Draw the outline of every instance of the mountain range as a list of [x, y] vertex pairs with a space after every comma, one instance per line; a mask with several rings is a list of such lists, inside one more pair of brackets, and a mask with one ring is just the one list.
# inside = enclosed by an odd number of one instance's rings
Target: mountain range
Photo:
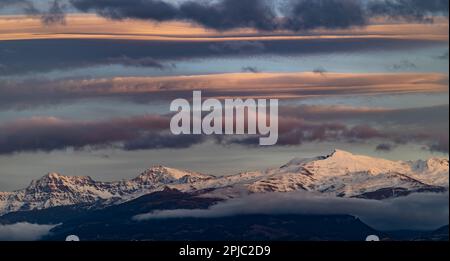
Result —
[[193, 193], [204, 198], [228, 199], [256, 193], [306, 191], [338, 197], [381, 200], [408, 195], [412, 193], [433, 192], [438, 193], [448, 191], [449, 187], [449, 159], [433, 158], [428, 160], [408, 161], [394, 161], [352, 154], [341, 150], [336, 150], [329, 155], [306, 159], [294, 159], [283, 166], [262, 171], [246, 172], [225, 176], [215, 176], [161, 166], [152, 167], [133, 179], [114, 182], [104, 182], [96, 181], [89, 177], [74, 177], [66, 176], [56, 173], [50, 173], [38, 180], [32, 181], [27, 188], [12, 192], [0, 192], [0, 216], [14, 212], [51, 209], [56, 207], [73, 206], [85, 206], [91, 208], [102, 208], [117, 205], [137, 199], [145, 195], [170, 189], [186, 193]]

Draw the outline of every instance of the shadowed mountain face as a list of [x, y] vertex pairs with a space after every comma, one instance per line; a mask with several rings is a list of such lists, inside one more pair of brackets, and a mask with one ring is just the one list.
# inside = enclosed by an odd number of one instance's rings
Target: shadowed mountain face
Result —
[[220, 201], [219, 199], [201, 198], [194, 194], [185, 193], [169, 189], [163, 191], [152, 193], [129, 202], [99, 210], [85, 209], [74, 207], [61, 207], [42, 210], [10, 213], [0, 218], [0, 222], [5, 223], [27, 222], [46, 223], [64, 223], [53, 230], [45, 240], [64, 240], [67, 235], [75, 234], [84, 240], [165, 240], [170, 241], [177, 240], [230, 240], [235, 241], [246, 240], [364, 240], [365, 235], [380, 233], [366, 225], [358, 219], [351, 216], [341, 215], [320, 216], [316, 215], [307, 216], [297, 215], [241, 215], [224, 218], [195, 218], [161, 219], [146, 221], [135, 221], [132, 217], [137, 214], [158, 210], [179, 209], [204, 209]]
[[120, 222], [104, 224], [100, 222], [86, 226], [62, 227], [54, 231], [54, 235], [48, 237], [47, 240], [63, 240], [68, 233], [76, 233], [86, 240], [116, 240], [185, 241], [191, 240], [198, 241], [251, 241], [282, 240], [293, 241], [316, 240], [363, 241], [367, 235], [379, 233], [352, 216], [312, 216], [290, 215], [247, 215], [225, 218], [218, 218], [200, 219], [192, 218], [155, 220], [143, 223], [124, 223]]
[[404, 231], [406, 230], [398, 231], [393, 231], [387, 232], [385, 233], [389, 235], [389, 237], [394, 238], [398, 240], [407, 240], [428, 241], [449, 241], [449, 226], [447, 225], [433, 231]]
[[434, 240], [450, 241], [449, 240], [449, 225], [446, 225], [430, 233], [430, 234], [428, 237]]
[[430, 232], [416, 231], [404, 231], [386, 232], [378, 231], [365, 224], [359, 219], [349, 215], [272, 215], [260, 214], [238, 215], [229, 217], [153, 219], [144, 221], [138, 221], [133, 218], [137, 214], [161, 210], [182, 209], [205, 209], [221, 201], [220, 199], [206, 198], [199, 198], [197, 194], [185, 193], [171, 189], [166, 189], [160, 192], [152, 193], [122, 204], [101, 209], [86, 208], [73, 206], [59, 207], [41, 210], [27, 211], [10, 213], [0, 217], [0, 223], [11, 224], [19, 222], [44, 223], [62, 223], [55, 228], [42, 240], [64, 240], [67, 235], [76, 234], [84, 241], [99, 240], [140, 240], [171, 241], [196, 240], [259, 241], [272, 240], [295, 241], [302, 240], [363, 241], [367, 235], [377, 234], [384, 240], [444, 240], [448, 239], [448, 226]]
[[75, 222], [85, 221], [99, 217], [106, 218], [109, 220], [127, 218], [131, 219], [132, 215], [159, 210], [176, 209], [180, 208], [189, 209], [204, 209], [222, 200], [218, 199], [210, 198], [200, 198], [197, 194], [191, 193], [185, 193], [172, 189], [166, 188], [161, 191], [148, 194], [122, 204], [113, 205], [105, 208], [102, 204], [83, 204], [67, 206], [62, 206], [38, 210], [11, 212], [0, 217], [0, 223], [7, 224], [22, 222], [38, 223], [43, 224], [47, 223], [50, 224], [67, 223], [73, 220], [78, 220]]

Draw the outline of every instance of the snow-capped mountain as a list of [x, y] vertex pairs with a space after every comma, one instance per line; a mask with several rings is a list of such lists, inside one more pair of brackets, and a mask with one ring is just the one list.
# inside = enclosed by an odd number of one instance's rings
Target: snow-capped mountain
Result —
[[115, 182], [103, 182], [95, 181], [89, 177], [74, 177], [64, 176], [57, 173], [50, 173], [36, 181], [32, 181], [28, 187], [22, 190], [11, 192], [0, 193], [0, 214], [17, 211], [23, 211], [37, 209], [43, 209], [57, 206], [61, 206], [98, 203], [104, 205], [127, 201], [148, 193], [164, 189], [165, 186], [174, 185], [189, 184], [208, 180], [214, 177], [191, 172], [173, 169], [160, 166], [157, 166], [147, 170], [134, 179]]
[[381, 199], [395, 196], [408, 194], [414, 192], [434, 192], [445, 191], [449, 186], [449, 161], [445, 159], [431, 159], [427, 161], [408, 162], [402, 161], [392, 161], [364, 156], [356, 155], [336, 149], [331, 155], [309, 159], [295, 159], [280, 168], [268, 170], [263, 178], [247, 186], [251, 192], [264, 192], [268, 191], [285, 192], [295, 191], [300, 189], [310, 191], [319, 192], [341, 197], [367, 197]]
[[162, 190], [167, 187], [172, 188], [185, 192], [195, 192], [204, 197], [218, 197], [229, 198], [251, 193], [288, 192], [303, 190], [341, 197], [354, 197], [376, 199], [382, 199], [422, 192], [443, 192], [449, 189], [449, 160], [435, 158], [425, 161], [392, 161], [364, 156], [356, 155], [344, 151], [336, 150], [332, 154], [309, 159], [294, 159], [282, 167], [259, 172], [246, 172], [235, 175], [218, 177], [160, 166], [149, 169], [133, 179], [116, 182], [97, 182], [88, 177], [68, 177], [55, 173], [51, 173], [36, 181], [32, 181], [30, 185], [25, 189], [13, 192], [0, 192], [0, 215], [10, 212], [49, 208], [57, 206], [77, 205], [81, 204], [103, 206], [125, 202], [149, 193]]

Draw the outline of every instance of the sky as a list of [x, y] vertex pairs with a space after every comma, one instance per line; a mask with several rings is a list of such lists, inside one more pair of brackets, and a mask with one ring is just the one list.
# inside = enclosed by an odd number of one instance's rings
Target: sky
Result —
[[[64, 1], [0, 0], [0, 192], [20, 189], [49, 172], [58, 172], [64, 175], [87, 175], [105, 181], [134, 177], [153, 165], [163, 165], [217, 175], [225, 175], [248, 170], [258, 170], [282, 165], [295, 157], [307, 157], [329, 154], [335, 147], [355, 153], [397, 160], [413, 160], [434, 157], [448, 157], [449, 144], [448, 1], [386, 0], [283, 0], [275, 1], [255, 0], [177, 1], [141, 0], [70, 0]], [[224, 98], [280, 98], [280, 139], [276, 146], [262, 147], [255, 143], [255, 137], [241, 137], [174, 136], [168, 130], [170, 119], [169, 103], [176, 98], [191, 98], [193, 90], [202, 90], [205, 97]]]

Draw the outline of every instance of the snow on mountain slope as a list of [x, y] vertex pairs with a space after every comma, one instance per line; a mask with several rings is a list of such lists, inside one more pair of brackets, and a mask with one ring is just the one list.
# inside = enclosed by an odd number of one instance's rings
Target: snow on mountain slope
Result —
[[89, 204], [101, 202], [110, 203], [119, 203], [155, 191], [163, 189], [167, 185], [188, 184], [210, 179], [213, 177], [196, 173], [157, 166], [146, 171], [132, 180], [115, 182], [100, 182], [92, 180], [90, 177], [70, 177], [61, 175], [57, 173], [51, 173], [36, 181], [32, 181], [30, 185], [25, 189], [10, 193], [4, 193], [0, 194], [0, 215], [8, 212], [50, 208], [50, 207], [83, 204]]
[[431, 159], [427, 161], [410, 162], [398, 161], [392, 161], [364, 156], [354, 155], [348, 152], [337, 150], [325, 157], [319, 157], [312, 159], [295, 159], [280, 168], [268, 170], [264, 178], [248, 186], [249, 190], [256, 193], [277, 191], [278, 192], [286, 192], [295, 191], [300, 189], [324, 193], [342, 197], [355, 197], [370, 192], [374, 192], [384, 189], [403, 189], [411, 192], [420, 191], [441, 191], [449, 187], [449, 172], [448, 159]]
[[117, 184], [119, 189], [118, 193], [127, 194], [134, 193], [140, 191], [145, 192], [148, 190], [156, 190], [159, 188], [166, 186], [173, 185], [173, 186], [186, 184], [187, 185], [204, 182], [215, 178], [212, 176], [206, 175], [188, 171], [184, 171], [166, 167], [162, 166], [156, 166], [152, 168], [145, 171], [135, 178], [127, 181], [123, 181]]
[[204, 196], [210, 196], [226, 198], [238, 197], [250, 193], [287, 192], [303, 190], [341, 197], [356, 197], [378, 199], [401, 196], [417, 192], [440, 192], [448, 190], [449, 184], [449, 159], [430, 159], [426, 161], [392, 161], [364, 156], [354, 155], [348, 152], [337, 150], [327, 156], [321, 156], [309, 159], [295, 159], [280, 168], [271, 169], [261, 172], [245, 172], [234, 175], [218, 177], [160, 166], [154, 167], [145, 171], [134, 179], [115, 182], [97, 182], [88, 177], [68, 177], [55, 173], [51, 173], [38, 180], [33, 182], [25, 189], [13, 192], [0, 192], [0, 215], [10, 212], [47, 208], [58, 206], [85, 204], [93, 204], [106, 206], [110, 204], [118, 204], [149, 193], [162, 190], [166, 187], [174, 188], [186, 192], [196, 192]]
[[0, 202], [6, 200], [12, 193], [13, 192], [0, 192]]
[[178, 183], [184, 184], [185, 183], [192, 183], [214, 179], [214, 176], [210, 176], [193, 172], [187, 171], [183, 171], [175, 169], [162, 166], [157, 166], [146, 171], [131, 181], [140, 185], [144, 184], [156, 186], [160, 184], [164, 185]]
[[432, 184], [438, 186], [449, 186], [449, 179], [448, 175], [442, 175], [446, 169], [448, 174], [449, 164], [449, 160], [445, 159], [432, 158], [426, 161], [421, 160], [414, 162], [410, 162], [408, 163], [411, 168], [411, 172], [410, 176], [428, 184]]
[[108, 191], [108, 187], [101, 183], [93, 181], [90, 177], [68, 177], [55, 173], [51, 173], [36, 181], [32, 181], [30, 185], [25, 189], [10, 194], [6, 199], [6, 207], [5, 211], [10, 211], [36, 209], [48, 208], [51, 207], [65, 205], [70, 205], [94, 202], [98, 200], [110, 198], [114, 195]]
[[254, 182], [263, 177], [265, 173], [259, 172], [245, 172], [234, 175], [224, 176], [219, 177], [215, 177], [208, 179], [200, 180], [200, 182], [179, 184], [170, 184], [169, 187], [185, 192], [203, 190], [211, 190], [229, 187], [236, 187], [240, 185], [245, 185], [249, 183]]
[[323, 177], [334, 176], [340, 176], [352, 173], [367, 171], [375, 175], [382, 173], [399, 171], [403, 171], [409, 164], [402, 162], [397, 162], [381, 159], [351, 154], [351, 153], [339, 150], [335, 150], [331, 155], [324, 157], [319, 157], [318, 159], [303, 163], [298, 164], [295, 160], [289, 164], [280, 169], [281, 172], [286, 172], [291, 170], [292, 168], [299, 167], [303, 168], [317, 176]]

